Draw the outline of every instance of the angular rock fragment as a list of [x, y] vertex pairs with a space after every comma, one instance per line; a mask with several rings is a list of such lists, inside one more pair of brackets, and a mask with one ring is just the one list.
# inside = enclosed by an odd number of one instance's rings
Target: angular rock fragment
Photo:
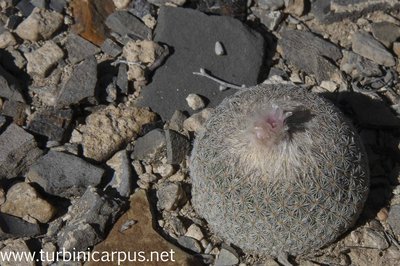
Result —
[[118, 73], [116, 83], [121, 93], [126, 95], [127, 94], [128, 94], [128, 73], [127, 75], [128, 67], [124, 64], [120, 64], [118, 69]]
[[14, 123], [22, 127], [25, 123], [26, 117], [27, 116], [26, 112], [29, 108], [30, 107], [26, 104], [21, 102], [11, 101], [5, 101], [2, 108], [0, 107], [1, 112], [0, 113], [5, 116], [11, 117], [12, 118]]
[[69, 209], [68, 214], [69, 219], [66, 221], [66, 225], [57, 233], [57, 243], [60, 248], [69, 251], [87, 251], [87, 248], [92, 246], [103, 240], [106, 233], [107, 227], [109, 224], [113, 224], [119, 216], [123, 204], [118, 200], [103, 194], [92, 187], [89, 187], [85, 192], [80, 199], [75, 202]]
[[122, 51], [122, 49], [120, 46], [110, 39], [106, 39], [103, 43], [101, 47], [101, 50], [105, 53], [111, 56], [111, 57], [115, 57], [119, 55]]
[[[234, 18], [223, 16], [209, 16], [194, 10], [181, 8], [161, 7], [156, 28], [154, 42], [164, 43], [173, 48], [173, 52], [165, 61], [164, 65], [157, 69], [150, 84], [142, 92], [142, 98], [139, 103], [143, 106], [149, 106], [165, 120], [169, 119], [176, 109], [194, 113], [187, 105], [185, 98], [188, 94], [193, 93], [201, 95], [210, 100], [209, 107], [217, 105], [223, 98], [235, 92], [232, 90], [218, 91], [218, 86], [215, 82], [203, 77], [193, 75], [193, 72], [198, 72], [200, 68], [204, 68], [213, 75], [235, 84], [251, 86], [257, 84], [265, 53], [264, 48], [264, 41], [261, 35], [250, 29]], [[216, 41], [223, 43], [227, 55], [221, 56], [215, 55], [214, 48]]]
[[107, 165], [111, 167], [114, 171], [113, 178], [107, 186], [113, 188], [118, 192], [120, 196], [124, 197], [128, 197], [131, 193], [133, 181], [132, 174], [132, 170], [129, 158], [126, 150], [123, 150], [116, 153], [111, 159], [107, 161]]
[[388, 48], [391, 48], [394, 42], [400, 38], [400, 27], [392, 23], [388, 22], [378, 22], [376, 23], [372, 23], [371, 26], [372, 33], [374, 37]]
[[72, 10], [73, 16], [76, 24], [73, 25], [72, 30], [87, 40], [99, 46], [102, 44], [105, 39], [106, 26], [104, 22], [108, 15], [109, 15], [115, 10], [115, 6], [112, 0], [74, 0], [69, 3]]
[[149, 161], [150, 162], [157, 159], [160, 159], [165, 156], [166, 146], [166, 141], [164, 132], [160, 129], [154, 129], [145, 135], [137, 139], [134, 148], [132, 155], [131, 154], [132, 159], [139, 160]]
[[4, 240], [9, 238], [18, 237], [32, 237], [38, 235], [42, 233], [41, 227], [37, 224], [27, 222], [20, 218], [4, 213], [0, 213], [0, 240]]
[[86, 118], [86, 123], [82, 128], [82, 143], [84, 156], [99, 161], [103, 161], [108, 159], [117, 151], [122, 149], [124, 145], [136, 138], [140, 132], [143, 125], [153, 122], [156, 118], [155, 114], [144, 108], [139, 108], [128, 105], [120, 105], [117, 107], [111, 105], [90, 115]]
[[23, 182], [13, 185], [7, 192], [6, 199], [5, 203], [1, 205], [1, 212], [16, 216], [25, 219], [34, 219], [42, 223], [47, 223], [55, 214], [56, 209], [49, 203], [46, 200], [42, 199], [35, 189], [27, 183]]
[[188, 139], [184, 136], [172, 130], [166, 130], [166, 137], [167, 159], [167, 163], [172, 164], [178, 164], [182, 162], [187, 154], [189, 149], [190, 144]]
[[[130, 209], [118, 220], [105, 240], [96, 246], [93, 251], [96, 252], [111, 252], [117, 250], [125, 252], [136, 250], [140, 250], [147, 253], [155, 250], [164, 252], [166, 260], [161, 264], [167, 266], [185, 265], [196, 266], [204, 265], [194, 257], [183, 251], [178, 247], [172, 244], [157, 233], [157, 231], [153, 229], [154, 219], [151, 210], [151, 206], [144, 190], [138, 190], [130, 199]], [[121, 229], [127, 221], [137, 221], [132, 227], [125, 231], [121, 232]], [[110, 264], [106, 262], [89, 262], [88, 266], [107, 266]], [[160, 261], [147, 261], [145, 266], [156, 266], [160, 264]]]
[[51, 68], [60, 60], [63, 58], [64, 54], [63, 50], [55, 43], [52, 41], [47, 41], [43, 46], [36, 50], [32, 52], [24, 54], [28, 62], [27, 67], [27, 72], [32, 75], [37, 75], [42, 78], [46, 76]]
[[31, 166], [29, 170], [25, 175], [28, 181], [39, 184], [47, 193], [62, 197], [69, 197], [82, 195], [88, 186], [97, 186], [101, 181], [104, 171], [102, 168], [91, 164], [76, 156], [60, 152], [50, 151]]
[[340, 68], [345, 72], [355, 78], [362, 76], [370, 77], [377, 76], [381, 76], [382, 72], [379, 65], [370, 60], [363, 57], [351, 51], [345, 51], [344, 49]]
[[169, 211], [174, 210], [180, 205], [185, 203], [186, 199], [186, 195], [180, 183], [165, 182], [160, 184], [158, 189], [157, 192], [157, 197], [158, 199], [157, 206], [159, 210], [164, 210]]
[[69, 79], [60, 91], [57, 102], [57, 106], [67, 106], [71, 105], [78, 104], [83, 100], [89, 97], [94, 97], [95, 93], [95, 89], [97, 81], [97, 62], [94, 56], [92, 56], [85, 60], [75, 68]]
[[[22, 239], [17, 239], [13, 240], [10, 240], [5, 242], [5, 246], [1, 248], [0, 252], [2, 253], [0, 254], [7, 254], [11, 257], [8, 259], [4, 259], [3, 261], [3, 256], [0, 257], [0, 262], [2, 266], [12, 266], [16, 265], [25, 266], [35, 266], [35, 264], [34, 260], [30, 259], [29, 256], [31, 253], [31, 251], [27, 244], [27, 242]], [[17, 254], [20, 254], [20, 259]]]
[[108, 28], [114, 32], [119, 34], [122, 36], [126, 35], [132, 38], [137, 39], [137, 38], [142, 39], [151, 39], [151, 30], [140, 20], [136, 17], [130, 13], [126, 11], [116, 11], [109, 16], [108, 16], [105, 22]]
[[8, 99], [11, 100], [17, 101], [24, 102], [24, 98], [21, 92], [21, 86], [19, 81], [12, 75], [8, 72], [0, 65], [0, 97], [3, 97]]
[[352, 48], [354, 52], [377, 63], [381, 65], [388, 66], [395, 66], [395, 61], [391, 53], [386, 50], [386, 48], [369, 34], [361, 31], [356, 33], [352, 37]]
[[400, 236], [400, 205], [392, 205], [390, 209], [388, 219], [387, 221], [388, 223], [391, 227], [394, 233], [398, 236]]
[[31, 14], [35, 7], [36, 6], [32, 4], [30, 0], [19, 0], [21, 1], [16, 1], [18, 2], [16, 6], [21, 12], [25, 18]]
[[25, 40], [33, 41], [34, 42], [40, 40], [47, 40], [60, 28], [63, 23], [63, 16], [57, 12], [49, 11], [45, 9], [35, 8], [28, 18], [23, 21], [17, 28], [15, 32], [19, 35], [18, 36]]
[[72, 33], [70, 33], [67, 37], [66, 43], [65, 46], [68, 52], [68, 58], [72, 64], [75, 64], [83, 60], [100, 52], [100, 50], [97, 46], [77, 35]]
[[12, 33], [8, 31], [5, 31], [0, 34], [0, 48], [3, 49], [8, 47], [11, 46], [15, 45], [17, 43], [15, 38]]
[[29, 130], [38, 134], [48, 137], [49, 140], [55, 141], [62, 142], [64, 138], [66, 133], [70, 128], [73, 112], [71, 109], [58, 109], [51, 107], [36, 112], [30, 120], [28, 126]]
[[320, 22], [326, 24], [342, 20], [345, 18], [356, 19], [360, 17], [361, 15], [380, 10], [384, 11], [387, 10], [400, 9], [400, 3], [395, 0], [322, 0], [320, 1], [314, 1], [312, 5], [312, 12]]
[[279, 42], [283, 49], [283, 54], [284, 58], [308, 74], [314, 74], [319, 82], [332, 79], [332, 76], [339, 75], [337, 67], [326, 58], [335, 61], [342, 57], [341, 49], [328, 41], [322, 39], [310, 32], [306, 32], [295, 30], [289, 30], [282, 33], [282, 38]]
[[62, 13], [65, 8], [67, 4], [67, 0], [50, 0], [49, 7], [53, 10], [59, 13]]
[[38, 148], [34, 137], [21, 128], [14, 124], [11, 124], [0, 136], [0, 179], [5, 178], [13, 178], [27, 169], [43, 152]]

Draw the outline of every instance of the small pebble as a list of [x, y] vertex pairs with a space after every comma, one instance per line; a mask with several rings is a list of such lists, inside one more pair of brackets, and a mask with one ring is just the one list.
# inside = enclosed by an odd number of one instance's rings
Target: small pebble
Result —
[[382, 222], [385, 221], [386, 221], [386, 220], [388, 216], [388, 212], [387, 208], [382, 208], [377, 214], [377, 219]]
[[187, 102], [189, 107], [195, 111], [201, 109], [205, 107], [205, 104], [203, 100], [199, 95], [195, 94], [189, 94], [186, 99]]
[[221, 56], [225, 54], [225, 51], [223, 46], [221, 42], [217, 41], [215, 44], [215, 54], [219, 56]]

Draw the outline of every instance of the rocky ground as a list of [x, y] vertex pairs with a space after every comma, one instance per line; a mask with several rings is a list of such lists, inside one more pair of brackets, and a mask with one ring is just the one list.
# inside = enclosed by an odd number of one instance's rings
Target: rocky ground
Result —
[[[53, 252], [62, 250], [129, 251], [176, 250], [176, 262], [163, 263], [169, 265], [316, 265], [400, 265], [400, 154], [399, 150], [400, 122], [400, 86], [397, 81], [400, 71], [400, 3], [396, 0], [159, 0], [0, 0], [0, 252], [39, 251]], [[329, 98], [353, 121], [363, 139], [369, 158], [371, 174], [370, 196], [357, 225], [336, 242], [311, 254], [290, 258], [286, 261], [246, 254], [219, 239], [210, 232], [205, 221], [194, 212], [191, 203], [188, 157], [193, 140], [214, 107], [225, 97], [235, 92], [232, 85], [215, 82], [203, 76], [211, 76], [238, 86], [253, 86], [267, 79], [291, 81]], [[33, 262], [2, 261], [0, 265], [40, 265]], [[42, 265], [82, 265], [78, 262], [48, 262]], [[144, 265], [159, 265], [147, 261]]]

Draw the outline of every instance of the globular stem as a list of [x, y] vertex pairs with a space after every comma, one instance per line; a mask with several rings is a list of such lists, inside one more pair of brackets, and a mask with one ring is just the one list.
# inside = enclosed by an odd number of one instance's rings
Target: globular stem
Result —
[[247, 87], [243, 84], [244, 85], [240, 86], [226, 82], [222, 80], [207, 73], [206, 74], [206, 70], [204, 68], [200, 68], [200, 71], [198, 72], [193, 72], [194, 75], [197, 75], [205, 77], [212, 80], [216, 82], [220, 85], [219, 87], [220, 91], [223, 91], [229, 88], [241, 90], [241, 89], [245, 89]]

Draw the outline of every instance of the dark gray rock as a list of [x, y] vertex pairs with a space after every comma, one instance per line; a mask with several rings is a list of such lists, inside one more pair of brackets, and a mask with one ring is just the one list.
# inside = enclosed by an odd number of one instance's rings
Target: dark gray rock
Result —
[[151, 39], [151, 30], [140, 20], [136, 17], [130, 13], [126, 11], [116, 11], [108, 16], [105, 23], [108, 28], [122, 36], [127, 35], [132, 38], [137, 39]]
[[371, 12], [380, 10], [385, 11], [392, 10], [396, 10], [400, 9], [400, 2], [389, 0], [383, 0], [379, 1], [375, 0], [314, 0], [311, 6], [311, 11], [320, 22], [326, 24], [342, 20], [346, 18], [355, 20], [363, 15]]
[[177, 164], [181, 163], [187, 154], [189, 149], [190, 143], [188, 139], [184, 136], [180, 134], [173, 130], [166, 130], [165, 134], [166, 138], [167, 158], [167, 163], [172, 164]]
[[63, 197], [69, 197], [82, 195], [88, 186], [97, 186], [101, 181], [104, 171], [102, 168], [91, 164], [76, 156], [60, 152], [50, 151], [31, 166], [29, 170], [26, 174], [27, 179], [31, 182], [34, 182], [40, 185], [47, 193]]
[[260, 0], [256, 1], [258, 6], [261, 8], [268, 10], [272, 10], [273, 11], [278, 10], [284, 7], [285, 5], [285, 1], [283, 0]]
[[0, 213], [0, 241], [5, 240], [11, 238], [33, 237], [38, 235], [42, 233], [39, 224], [34, 224], [27, 222], [20, 218], [4, 213]]
[[24, 17], [28, 17], [32, 12], [35, 7], [31, 2], [30, 0], [21, 0], [16, 6], [20, 11]]
[[239, 263], [239, 257], [236, 251], [232, 248], [231, 247], [224, 244], [223, 244], [215, 262], [215, 266], [222, 266], [231, 265], [235, 265]]
[[95, 89], [97, 81], [97, 61], [93, 55], [84, 61], [74, 69], [72, 75], [61, 90], [57, 102], [57, 106], [68, 106], [73, 104], [77, 104], [84, 99], [90, 97], [94, 97], [95, 93]]
[[31, 4], [36, 7], [41, 8], [46, 8], [47, 6], [47, 1], [45, 0], [30, 0]]
[[75, 64], [83, 60], [100, 52], [100, 50], [97, 46], [77, 35], [72, 33], [70, 33], [67, 37], [66, 43], [65, 46], [68, 52], [68, 58], [72, 64]]
[[377, 63], [378, 64], [386, 66], [394, 66], [395, 62], [394, 58], [391, 53], [387, 51], [385, 47], [368, 33], [360, 31], [361, 32], [354, 33], [352, 37], [352, 50], [356, 53]]
[[12, 118], [14, 123], [20, 126], [24, 125], [27, 115], [25, 110], [29, 109], [29, 105], [26, 104], [21, 102], [11, 101], [5, 101], [2, 108], [1, 113], [2, 115], [7, 116]]
[[3, 97], [12, 100], [21, 102], [25, 102], [23, 96], [21, 92], [21, 86], [19, 81], [12, 75], [8, 72], [1, 66], [0, 67], [0, 97]]
[[64, 109], [48, 108], [36, 112], [31, 119], [28, 125], [29, 130], [38, 134], [45, 136], [50, 140], [55, 141], [62, 142], [68, 129], [69, 129], [73, 115], [72, 109]]
[[178, 132], [182, 130], [183, 130], [183, 125], [184, 121], [188, 118], [184, 113], [178, 110], [176, 110], [173, 114], [169, 122], [169, 128], [173, 130]]
[[0, 136], [0, 179], [5, 178], [13, 178], [27, 169], [43, 152], [38, 148], [34, 137], [21, 128], [14, 124], [10, 124], [7, 128]]
[[343, 50], [343, 57], [341, 63], [341, 69], [348, 74], [355, 78], [362, 76], [367, 77], [372, 77], [379, 76], [383, 75], [382, 71], [379, 65], [351, 51], [347, 51]]
[[112, 57], [116, 57], [117, 56], [122, 52], [122, 48], [112, 40], [108, 38], [102, 43], [101, 50], [106, 54]]
[[152, 5], [146, 0], [132, 0], [128, 7], [129, 8], [129, 12], [133, 14], [135, 16], [139, 18], [143, 18], [146, 15], [155, 15], [156, 13], [156, 11], [153, 5]]
[[118, 73], [116, 83], [121, 93], [127, 95], [128, 93], [128, 76], [127, 74], [128, 68], [126, 64], [120, 64], [118, 69]]
[[191, 237], [186, 236], [182, 236], [177, 239], [178, 244], [184, 247], [185, 248], [190, 250], [196, 253], [202, 253], [202, 247], [199, 242], [195, 239]]
[[[188, 106], [185, 99], [190, 93], [201, 95], [210, 100], [209, 107], [217, 106], [223, 98], [235, 92], [234, 90], [227, 90], [220, 92], [216, 83], [206, 78], [193, 75], [192, 72], [198, 72], [200, 68], [204, 68], [216, 76], [226, 81], [240, 85], [244, 84], [248, 86], [257, 84], [264, 56], [264, 41], [261, 35], [253, 31], [234, 18], [222, 16], [209, 16], [194, 10], [181, 8], [161, 7], [155, 32], [155, 41], [167, 44], [173, 51], [162, 66], [158, 68], [153, 77], [153, 81], [142, 91], [142, 98], [139, 103], [144, 106], [148, 106], [165, 120], [169, 119], [176, 109], [193, 113]], [[222, 56], [215, 55], [214, 48], [217, 41], [222, 43], [226, 51], [226, 55]]]
[[400, 27], [392, 23], [388, 22], [378, 22], [376, 23], [372, 23], [371, 26], [372, 33], [375, 38], [382, 43], [388, 48], [391, 48], [393, 43], [400, 38]]
[[157, 204], [157, 208], [160, 210], [164, 210], [169, 211], [174, 210], [178, 207], [186, 202], [186, 195], [180, 183], [166, 182], [159, 184], [157, 192], [157, 197], [158, 199]]
[[283, 13], [280, 11], [270, 11], [259, 8], [252, 8], [252, 12], [260, 21], [263, 24], [271, 31], [275, 30], [283, 18]]
[[165, 156], [166, 154], [166, 141], [164, 132], [160, 129], [154, 129], [142, 137], [138, 138], [136, 141], [133, 152], [130, 157], [135, 160], [144, 160], [150, 162]]
[[132, 175], [132, 170], [130, 161], [126, 150], [123, 150], [116, 153], [111, 159], [107, 161], [107, 165], [111, 167], [114, 171], [113, 178], [107, 186], [113, 188], [118, 192], [121, 197], [127, 197], [131, 194], [133, 182]]
[[57, 243], [60, 249], [64, 249], [68, 251], [87, 251], [87, 248], [93, 246], [105, 238], [106, 230], [108, 230], [107, 226], [114, 224], [117, 218], [119, 217], [121, 209], [123, 206], [122, 202], [107, 195], [102, 193], [94, 188], [89, 187], [79, 200], [78, 200], [70, 207], [67, 215], [71, 218], [66, 223], [66, 225], [57, 233]]
[[20, 16], [16, 15], [13, 15], [9, 16], [9, 17], [7, 21], [6, 26], [6, 27], [11, 30], [15, 30], [18, 26], [23, 20], [24, 19]]
[[198, 10], [207, 14], [213, 14], [233, 17], [244, 21], [246, 20], [247, 12], [247, 0], [203, 0], [197, 2], [197, 8]]
[[67, 0], [50, 0], [49, 7], [53, 10], [59, 13], [62, 13], [64, 9], [65, 9], [67, 4]]
[[391, 227], [394, 233], [399, 236], [400, 234], [400, 205], [393, 205], [395, 206], [391, 206], [390, 209], [387, 222]]
[[304, 71], [308, 74], [314, 74], [319, 82], [325, 80], [330, 80], [333, 74], [338, 72], [337, 68], [328, 59], [335, 61], [341, 58], [342, 56], [341, 50], [335, 45], [317, 36], [310, 32], [306, 32], [295, 30], [287, 30], [282, 33], [282, 37], [279, 42], [282, 47], [284, 58], [300, 69]]

